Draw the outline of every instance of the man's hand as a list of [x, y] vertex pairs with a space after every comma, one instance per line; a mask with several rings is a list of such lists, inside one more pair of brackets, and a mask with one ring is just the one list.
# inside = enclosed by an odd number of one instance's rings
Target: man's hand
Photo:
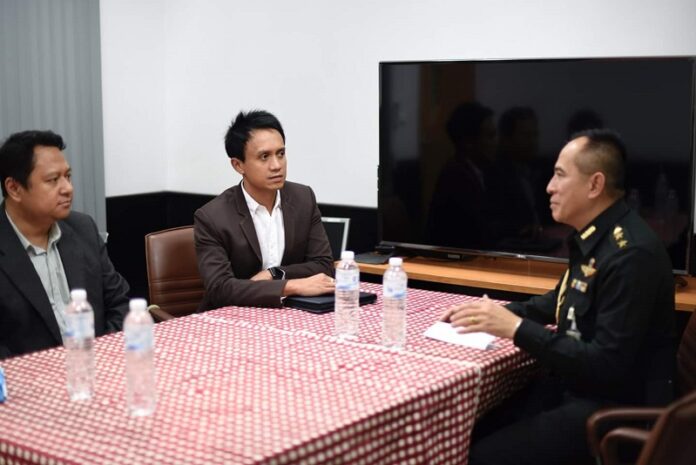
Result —
[[303, 296], [314, 296], [333, 292], [335, 288], [335, 282], [333, 278], [323, 273], [321, 273], [305, 278], [288, 280], [283, 293], [284, 296], [298, 295]]
[[251, 281], [269, 280], [273, 279], [271, 273], [266, 269], [259, 272], [255, 275], [250, 278]]
[[476, 301], [450, 307], [443, 315], [441, 320], [450, 322], [460, 333], [483, 332], [502, 338], [512, 339], [522, 319], [504, 307], [491, 301], [485, 294], [482, 300]]

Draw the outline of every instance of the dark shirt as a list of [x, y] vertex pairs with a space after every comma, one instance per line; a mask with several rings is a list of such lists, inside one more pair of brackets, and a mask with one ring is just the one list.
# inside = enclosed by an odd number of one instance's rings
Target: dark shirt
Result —
[[[623, 200], [619, 200], [597, 217], [590, 225], [568, 238], [569, 266], [566, 279], [562, 278], [555, 290], [522, 303], [510, 303], [507, 308], [524, 318], [514, 337], [515, 344], [535, 357], [574, 394], [614, 402], [662, 404], [670, 401], [675, 362], [676, 340], [674, 321], [674, 284], [670, 260], [662, 243], [649, 227]], [[546, 324], [558, 324], [556, 329], [545, 328]]]

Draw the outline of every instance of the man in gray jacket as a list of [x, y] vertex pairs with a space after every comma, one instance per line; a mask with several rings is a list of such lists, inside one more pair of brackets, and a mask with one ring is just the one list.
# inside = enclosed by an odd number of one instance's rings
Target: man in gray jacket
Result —
[[114, 269], [94, 222], [89, 216], [71, 211], [73, 188], [71, 180], [71, 169], [63, 154], [65, 144], [60, 136], [50, 131], [26, 131], [11, 135], [0, 148], [0, 178], [4, 200], [0, 214], [0, 359], [61, 345], [65, 325], [65, 308], [69, 302], [69, 289], [84, 288], [94, 309], [96, 336], [120, 330], [128, 305], [128, 284]]

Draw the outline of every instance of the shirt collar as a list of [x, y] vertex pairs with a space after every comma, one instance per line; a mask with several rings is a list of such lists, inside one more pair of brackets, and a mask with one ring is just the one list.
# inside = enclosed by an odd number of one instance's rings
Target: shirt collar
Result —
[[[22, 233], [13, 221], [6, 209], [4, 210], [9, 222], [17, 235], [24, 250], [31, 251], [36, 254], [44, 250], [34, 245], [29, 242], [29, 241]], [[47, 250], [48, 249], [61, 238], [62, 234], [61, 230], [57, 222], [55, 222], [49, 231], [48, 242]]]
[[629, 212], [629, 208], [623, 198], [618, 200], [608, 208], [601, 213], [583, 229], [575, 233], [571, 236], [571, 240], [574, 240], [583, 255], [587, 255], [607, 232], [615, 226], [617, 222]]
[[[248, 207], [251, 212], [256, 212], [259, 207], [263, 207], [259, 203], [255, 201], [252, 197], [246, 190], [244, 186], [243, 180], [240, 185]], [[275, 204], [274, 202], [273, 210], [280, 208], [281, 202], [281, 195], [279, 189], [276, 193]]]

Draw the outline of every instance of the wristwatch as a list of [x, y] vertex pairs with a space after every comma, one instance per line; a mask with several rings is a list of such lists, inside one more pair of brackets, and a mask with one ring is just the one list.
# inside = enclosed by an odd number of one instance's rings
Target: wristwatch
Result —
[[271, 275], [273, 280], [281, 280], [285, 278], [285, 271], [278, 267], [271, 267], [267, 269]]

